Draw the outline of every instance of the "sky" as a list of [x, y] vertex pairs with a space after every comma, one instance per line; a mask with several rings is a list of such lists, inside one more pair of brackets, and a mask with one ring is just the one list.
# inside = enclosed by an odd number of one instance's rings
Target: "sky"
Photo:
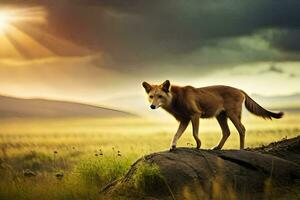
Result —
[[192, 85], [196, 87], [219, 84], [228, 85], [241, 88], [250, 94], [273, 95], [285, 95], [300, 93], [300, 0], [192, 0], [187, 1], [175, 0], [153, 0], [149, 1], [131, 0], [61, 0], [57, 1], [41, 0], [0, 0], [0, 94], [21, 97], [37, 97], [85, 102], [119, 108], [129, 109], [133, 105], [146, 105], [144, 90], [141, 86], [142, 81], [157, 83], [169, 79], [172, 83], [180, 85]]

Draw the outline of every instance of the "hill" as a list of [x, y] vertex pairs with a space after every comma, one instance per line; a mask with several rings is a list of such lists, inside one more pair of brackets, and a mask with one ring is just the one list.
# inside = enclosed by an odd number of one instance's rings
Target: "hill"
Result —
[[41, 99], [29, 99], [17, 98], [5, 96], [0, 96], [0, 118], [9, 117], [19, 117], [23, 118], [30, 117], [46, 118], [57, 117], [122, 117], [133, 116], [133, 114], [127, 112], [101, 107], [80, 103], [53, 100]]

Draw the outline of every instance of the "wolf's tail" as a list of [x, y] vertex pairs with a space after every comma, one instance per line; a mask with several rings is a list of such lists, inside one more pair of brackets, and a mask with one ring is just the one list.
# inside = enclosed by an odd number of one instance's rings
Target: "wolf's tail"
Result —
[[243, 92], [245, 96], [245, 106], [249, 112], [250, 111], [253, 114], [257, 116], [261, 117], [265, 119], [270, 119], [274, 118], [279, 119], [283, 117], [284, 113], [282, 112], [275, 113], [267, 110], [265, 109], [257, 103], [244, 92]]

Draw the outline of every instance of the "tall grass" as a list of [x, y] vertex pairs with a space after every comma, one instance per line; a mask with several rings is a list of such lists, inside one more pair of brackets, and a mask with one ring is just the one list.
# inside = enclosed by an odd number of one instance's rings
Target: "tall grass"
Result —
[[[6, 200], [65, 199], [103, 199], [99, 193], [100, 189], [111, 181], [124, 175], [134, 161], [145, 154], [168, 149], [177, 125], [174, 121], [168, 122], [148, 121], [150, 120], [127, 118], [129, 119], [49, 119], [45, 120], [31, 119], [14, 119], [0, 120], [0, 199]], [[281, 120], [266, 121], [250, 117], [243, 121], [247, 129], [246, 140], [246, 146], [250, 147], [264, 145], [272, 141], [296, 136], [300, 134], [300, 123], [299, 115], [287, 116]], [[212, 148], [218, 143], [221, 136], [220, 129], [215, 120], [202, 120], [200, 127], [200, 137], [204, 148]], [[146, 182], [153, 179], [157, 172], [155, 168], [146, 168], [140, 173], [142, 177], [137, 177], [137, 184], [146, 188]], [[184, 146], [193, 147], [194, 142], [190, 127], [179, 141], [178, 146]], [[239, 148], [238, 135], [231, 124], [232, 133], [224, 148]]]

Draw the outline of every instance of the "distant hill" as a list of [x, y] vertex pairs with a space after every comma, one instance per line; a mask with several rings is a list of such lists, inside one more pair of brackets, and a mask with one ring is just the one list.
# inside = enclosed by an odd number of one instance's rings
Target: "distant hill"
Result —
[[19, 117], [23, 118], [30, 117], [46, 118], [57, 117], [99, 117], [103, 118], [108, 117], [120, 117], [135, 116], [132, 114], [127, 112], [101, 107], [80, 103], [61, 101], [41, 99], [26, 99], [3, 96], [0, 95], [0, 118], [9, 117]]

